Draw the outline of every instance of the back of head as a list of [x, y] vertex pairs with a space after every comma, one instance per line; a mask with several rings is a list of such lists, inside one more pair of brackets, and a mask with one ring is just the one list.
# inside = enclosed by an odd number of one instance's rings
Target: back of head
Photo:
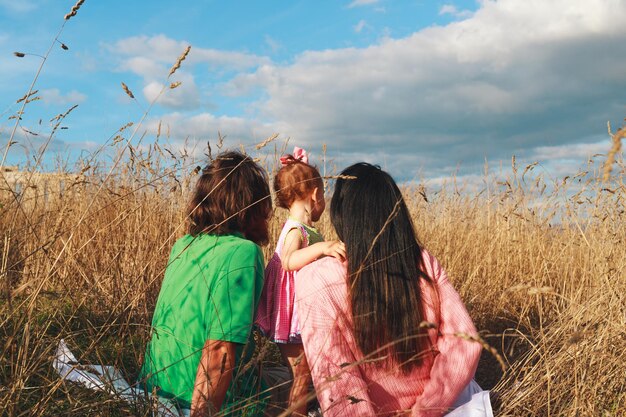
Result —
[[419, 279], [429, 279], [420, 269], [422, 260], [420, 248], [408, 209], [398, 187], [390, 175], [374, 165], [359, 163], [345, 169], [337, 181], [331, 203], [331, 220], [340, 239], [345, 243], [348, 266], [348, 282], [356, 341], [363, 353], [377, 357], [387, 355], [406, 372], [421, 363], [421, 354], [427, 351], [429, 344], [426, 332], [419, 328], [424, 316]]
[[260, 244], [265, 244], [268, 240], [268, 220], [271, 213], [271, 203], [268, 183], [265, 171], [248, 156], [235, 151], [228, 151], [220, 154], [203, 169], [201, 176], [198, 180], [187, 211], [189, 220], [188, 233], [195, 236], [200, 233], [225, 234], [236, 232], [242, 233], [248, 239]]
[[294, 201], [305, 198], [316, 188], [323, 187], [323, 182], [318, 169], [289, 155], [285, 158], [286, 162], [284, 166], [278, 171], [274, 179], [274, 190], [276, 194], [277, 206], [288, 209]]

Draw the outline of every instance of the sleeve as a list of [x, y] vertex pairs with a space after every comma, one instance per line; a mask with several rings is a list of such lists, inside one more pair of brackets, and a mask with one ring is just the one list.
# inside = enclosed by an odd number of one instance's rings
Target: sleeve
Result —
[[339, 279], [344, 279], [345, 275], [340, 263], [335, 260], [324, 259], [313, 263], [300, 270], [296, 282], [296, 304], [301, 322], [303, 344], [319, 402], [325, 417], [343, 416], [347, 417], [368, 416], [377, 414], [369, 398], [368, 387], [361, 373], [350, 343], [349, 334], [344, 329], [342, 316], [344, 312], [341, 306], [345, 304], [347, 299], [341, 302], [342, 293], [346, 291], [345, 284], [332, 284], [326, 278], [339, 275]]
[[295, 229], [299, 231], [301, 236], [301, 240], [303, 244], [302, 247], [310, 246], [309, 245], [309, 241], [308, 234], [305, 228], [302, 226], [296, 223], [292, 223], [290, 224], [285, 226], [287, 229], [284, 234], [284, 236], [281, 244], [283, 248], [286, 241], [288, 233]]
[[209, 294], [211, 307], [207, 311], [208, 315], [206, 319], [207, 327], [207, 339], [226, 341], [243, 344], [247, 342], [250, 334], [259, 297], [262, 289], [263, 277], [263, 257], [260, 249], [255, 243], [246, 243], [238, 247], [232, 254], [224, 270]]
[[478, 333], [459, 295], [449, 281], [445, 272], [436, 259], [424, 251], [424, 263], [429, 274], [436, 284], [439, 296], [440, 312], [439, 334], [435, 348], [438, 352], [430, 372], [430, 378], [424, 387], [424, 391], [412, 408], [412, 417], [438, 417], [444, 414], [454, 403], [459, 394], [469, 383], [473, 377], [476, 370], [481, 350], [481, 344], [462, 337], [464, 335], [474, 336]]

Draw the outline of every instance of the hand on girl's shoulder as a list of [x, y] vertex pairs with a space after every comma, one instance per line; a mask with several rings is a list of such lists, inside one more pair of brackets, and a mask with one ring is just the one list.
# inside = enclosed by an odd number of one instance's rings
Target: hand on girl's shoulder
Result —
[[337, 240], [322, 242], [323, 246], [323, 252], [322, 252], [324, 256], [331, 256], [343, 262], [345, 261], [346, 257], [346, 252], [345, 245], [341, 240]]

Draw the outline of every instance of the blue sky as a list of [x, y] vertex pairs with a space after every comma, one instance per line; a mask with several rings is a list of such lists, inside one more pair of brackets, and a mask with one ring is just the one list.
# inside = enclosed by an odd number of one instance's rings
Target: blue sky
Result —
[[[23, 164], [49, 130], [48, 119], [79, 103], [56, 136], [49, 153], [71, 156], [93, 151], [127, 122], [139, 120], [144, 109], [166, 82], [181, 81], [181, 86], [160, 97], [141, 129], [147, 133], [144, 144], [154, 139], [158, 123], [168, 127], [172, 146], [215, 139], [218, 130], [227, 136], [227, 146], [256, 143], [275, 132], [318, 155], [324, 142], [339, 168], [358, 159], [381, 164], [399, 178], [443, 178], [456, 171], [469, 178], [480, 175], [485, 159], [494, 167], [516, 155], [522, 163], [538, 161], [553, 175], [566, 175], [581, 166], [590, 155], [607, 151], [606, 121], [618, 127], [626, 113], [626, 27], [614, 24], [626, 17], [626, 0], [558, 0], [406, 1], [374, 0], [299, 2], [135, 1], [86, 1], [76, 16], [67, 22], [60, 39], [70, 50], [55, 47], [36, 86], [42, 100], [29, 104], [21, 125], [29, 131], [42, 133], [38, 138], [21, 130], [6, 162]], [[14, 102], [25, 93], [40, 61], [37, 56], [13, 57], [13, 51], [43, 55], [74, 2], [55, 0], [0, 1], [0, 147], [5, 148], [14, 120], [6, 120], [19, 108]], [[171, 80], [166, 80], [168, 69], [187, 45], [193, 46], [188, 59]], [[130, 87], [140, 104], [128, 99], [119, 86], [122, 81]]]

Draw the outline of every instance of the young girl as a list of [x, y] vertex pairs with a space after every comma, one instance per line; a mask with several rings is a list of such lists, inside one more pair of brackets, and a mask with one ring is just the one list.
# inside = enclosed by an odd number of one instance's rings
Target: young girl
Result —
[[276, 343], [285, 361], [289, 364], [293, 377], [293, 383], [289, 398], [289, 404], [295, 415], [306, 415], [306, 398], [311, 378], [309, 368], [304, 354], [299, 323], [295, 308], [294, 283], [299, 269], [322, 256], [332, 256], [341, 260], [345, 259], [345, 251], [343, 243], [339, 241], [325, 242], [322, 236], [312, 225], [319, 219], [325, 208], [323, 182], [318, 170], [310, 165], [305, 151], [296, 147], [293, 154], [281, 158], [282, 167], [275, 176], [274, 183], [278, 206], [289, 210], [289, 214], [278, 240], [276, 250], [265, 270], [265, 280], [258, 311], [256, 323], [263, 333]]

